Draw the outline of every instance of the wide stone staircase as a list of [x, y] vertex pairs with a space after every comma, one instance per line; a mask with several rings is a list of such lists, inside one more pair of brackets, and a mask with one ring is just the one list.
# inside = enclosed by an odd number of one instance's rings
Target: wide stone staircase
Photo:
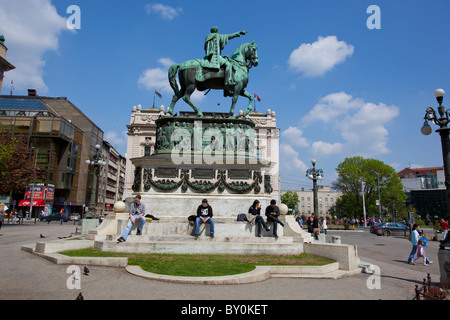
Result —
[[269, 255], [294, 255], [303, 253], [303, 242], [314, 242], [313, 238], [306, 232], [301, 229], [292, 217], [285, 216], [285, 227], [278, 225], [277, 238], [272, 235], [273, 226], [270, 222], [271, 231], [267, 231], [262, 228], [262, 237], [256, 237], [257, 226], [238, 221], [234, 218], [222, 217], [215, 217], [215, 235], [213, 239], [209, 235], [210, 224], [201, 224], [199, 238], [193, 235], [194, 225], [184, 217], [165, 217], [157, 221], [148, 221], [145, 225], [141, 236], [136, 236], [136, 227], [133, 227], [126, 242], [118, 243], [117, 240], [123, 232], [128, 221], [128, 213], [113, 213], [107, 217], [100, 226], [87, 234], [86, 239], [94, 240], [94, 247], [102, 251], [109, 252], [149, 253], [184, 254], [219, 254], [256, 255], [260, 254]]

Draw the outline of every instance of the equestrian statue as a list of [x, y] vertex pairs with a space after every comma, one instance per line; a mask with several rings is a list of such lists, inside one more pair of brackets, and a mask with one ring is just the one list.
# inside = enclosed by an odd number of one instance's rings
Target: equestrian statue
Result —
[[[181, 98], [192, 107], [199, 117], [204, 115], [194, 104], [190, 98], [193, 93], [196, 89], [201, 92], [214, 89], [224, 91], [224, 97], [228, 96], [232, 97], [232, 105], [230, 111], [230, 117], [235, 117], [235, 107], [239, 96], [243, 96], [249, 98], [249, 105], [243, 115], [248, 115], [251, 111], [254, 97], [244, 89], [248, 86], [249, 75], [249, 70], [254, 66], [258, 66], [257, 45], [253, 42], [244, 44], [238, 47], [231, 57], [222, 56], [222, 51], [229, 40], [248, 34], [242, 31], [227, 35], [219, 34], [217, 27], [213, 27], [210, 34], [205, 38], [205, 50], [206, 56], [202, 59], [192, 60], [179, 64], [172, 65], [169, 70], [169, 81], [171, 86], [175, 93], [167, 114], [173, 115], [173, 111], [176, 104]], [[179, 88], [176, 77], [177, 73], [181, 88]]]

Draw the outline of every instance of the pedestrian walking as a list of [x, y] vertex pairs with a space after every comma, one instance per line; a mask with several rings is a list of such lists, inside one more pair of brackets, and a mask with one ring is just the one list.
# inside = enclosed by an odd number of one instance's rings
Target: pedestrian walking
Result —
[[296, 220], [300, 227], [300, 229], [303, 229], [303, 217], [299, 215], [297, 215]]
[[417, 251], [418, 244], [419, 238], [419, 232], [417, 231], [418, 227], [418, 225], [419, 224], [415, 223], [412, 228], [412, 231], [410, 236], [412, 245], [412, 248], [408, 259], [408, 263], [414, 265], [414, 257]]
[[421, 239], [418, 240], [417, 252], [417, 256], [414, 260], [414, 262], [418, 259], [422, 257], [423, 259], [424, 266], [427, 266], [432, 263], [426, 256], [423, 244], [424, 244], [423, 240]]
[[315, 213], [314, 212], [311, 216], [311, 224], [310, 229], [312, 230], [312, 234], [313, 234], [316, 240], [320, 239], [318, 237], [320, 233], [319, 224], [318, 218], [317, 217]]
[[440, 225], [443, 230], [443, 235], [442, 239], [444, 240], [446, 238], [448, 231], [448, 224], [442, 217], [441, 220]]
[[322, 227], [326, 236], [327, 233], [327, 224], [326, 217], [322, 217], [321, 219], [323, 220], [322, 223]]

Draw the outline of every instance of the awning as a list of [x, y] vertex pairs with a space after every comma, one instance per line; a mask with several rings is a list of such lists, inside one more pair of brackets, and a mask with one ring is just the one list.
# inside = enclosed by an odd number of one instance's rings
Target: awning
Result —
[[[45, 205], [45, 200], [33, 200], [33, 207], [44, 207]], [[21, 207], [29, 207], [30, 205], [30, 200], [21, 200], [18, 206]]]

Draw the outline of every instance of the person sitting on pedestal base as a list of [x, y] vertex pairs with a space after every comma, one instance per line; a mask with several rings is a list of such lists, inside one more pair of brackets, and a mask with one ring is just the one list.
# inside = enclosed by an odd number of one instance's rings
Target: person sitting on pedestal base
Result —
[[141, 201], [141, 196], [137, 195], [134, 200], [134, 202], [130, 207], [130, 217], [127, 225], [122, 235], [117, 241], [120, 242], [124, 242], [126, 241], [131, 229], [135, 223], [140, 223], [136, 235], [141, 235], [142, 233], [143, 228], [146, 222], [145, 213], [145, 206]]
[[276, 206], [276, 202], [275, 200], [271, 200], [270, 205], [266, 208], [266, 212], [265, 213], [267, 217], [267, 222], [273, 222], [273, 235], [278, 238], [277, 231], [277, 224], [279, 224], [283, 227], [284, 227], [284, 223], [277, 218], [280, 216], [280, 211], [278, 206]]
[[209, 223], [210, 225], [210, 237], [214, 239], [214, 225], [213, 212], [212, 208], [208, 203], [207, 199], [203, 199], [202, 201], [202, 205], [199, 206], [197, 210], [197, 218], [195, 222], [195, 235], [196, 239], [198, 237], [200, 233], [199, 228], [200, 228], [200, 224], [205, 223]]

